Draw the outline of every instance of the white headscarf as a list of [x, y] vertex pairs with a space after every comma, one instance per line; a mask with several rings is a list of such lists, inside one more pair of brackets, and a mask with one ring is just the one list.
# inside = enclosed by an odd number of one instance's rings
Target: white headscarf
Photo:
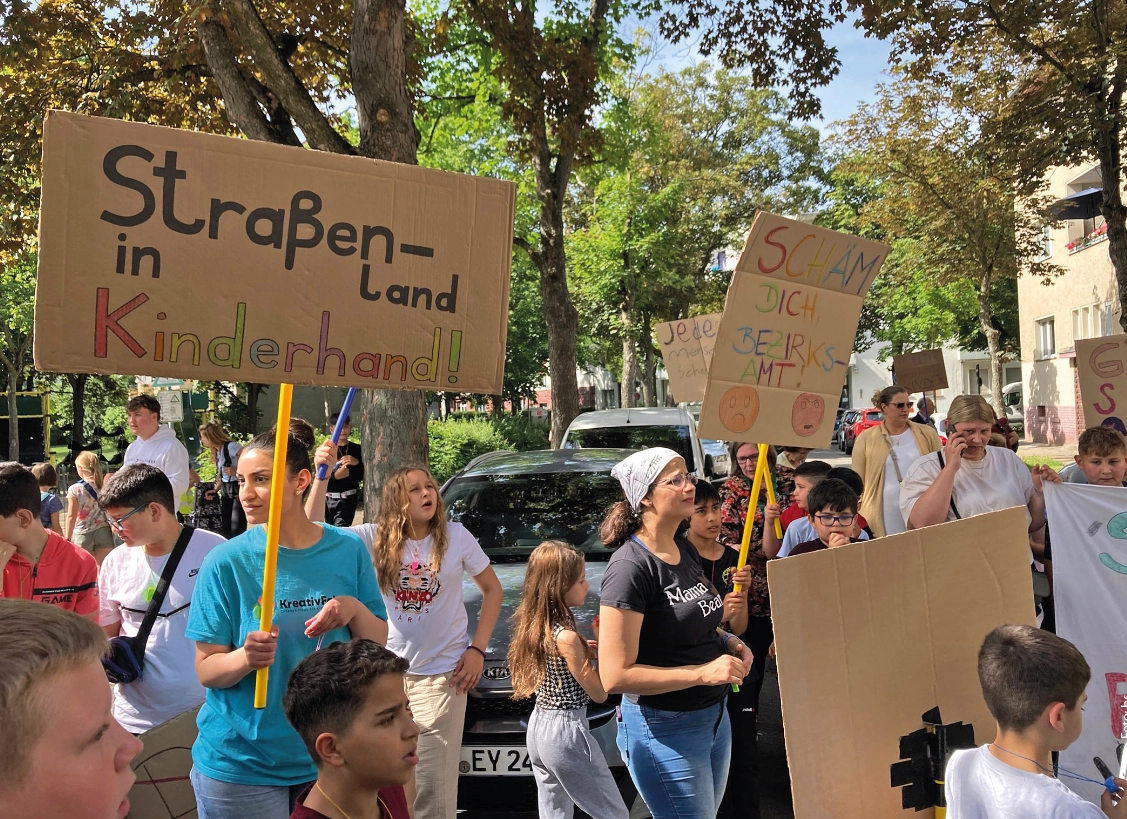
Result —
[[678, 453], [666, 447], [653, 447], [631, 455], [616, 465], [611, 471], [611, 475], [618, 480], [632, 509], [637, 513], [641, 502], [656, 478], [673, 459], [683, 457]]

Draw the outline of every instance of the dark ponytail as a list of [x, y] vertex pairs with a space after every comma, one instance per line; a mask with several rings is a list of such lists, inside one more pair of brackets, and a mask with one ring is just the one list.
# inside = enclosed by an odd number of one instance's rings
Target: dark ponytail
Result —
[[[287, 476], [291, 477], [303, 470], [313, 471], [309, 452], [315, 445], [315, 433], [311, 425], [302, 418], [292, 418], [289, 425], [286, 462]], [[276, 446], [276, 427], [259, 434], [243, 447], [240, 454], [255, 450], [273, 453]]]
[[616, 548], [622, 545], [629, 537], [640, 529], [642, 524], [641, 518], [631, 507], [628, 501], [622, 500], [611, 506], [600, 528], [600, 535], [602, 543], [609, 548]]

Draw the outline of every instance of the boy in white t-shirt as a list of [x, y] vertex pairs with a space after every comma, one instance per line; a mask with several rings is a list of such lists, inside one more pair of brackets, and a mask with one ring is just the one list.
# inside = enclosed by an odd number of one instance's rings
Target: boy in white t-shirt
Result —
[[1098, 819], [1127, 817], [1127, 801], [1122, 798], [1127, 781], [1116, 779], [1120, 794], [1113, 798], [1106, 790], [1101, 798], [1102, 810], [1078, 796], [1054, 776], [1052, 752], [1064, 750], [1080, 736], [1090, 668], [1082, 655], [1070, 642], [1031, 625], [1004, 625], [988, 634], [979, 652], [978, 671], [984, 699], [998, 726], [994, 742], [975, 749], [954, 752], [946, 768], [945, 789], [948, 819]]
[[[100, 622], [108, 637], [137, 634], [154, 591], [183, 527], [176, 518], [172, 484], [162, 471], [146, 464], [134, 463], [124, 467], [106, 482], [98, 499], [113, 529], [128, 548], [114, 549], [103, 562], [98, 580], [101, 600]], [[203, 703], [204, 691], [195, 672], [195, 642], [184, 637], [196, 577], [205, 556], [225, 539], [212, 531], [195, 530], [177, 567], [148, 640], [144, 658], [144, 676], [138, 681], [114, 686], [113, 715], [129, 731], [138, 735]]]

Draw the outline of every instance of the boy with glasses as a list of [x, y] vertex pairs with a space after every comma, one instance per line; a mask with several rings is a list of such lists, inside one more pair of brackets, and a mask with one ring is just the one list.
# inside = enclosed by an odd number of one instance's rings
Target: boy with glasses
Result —
[[791, 556], [837, 547], [858, 541], [853, 535], [859, 503], [858, 495], [843, 481], [829, 477], [811, 490], [807, 500], [809, 510], [808, 517], [819, 537], [799, 544], [790, 552]]
[[[108, 637], [137, 635], [163, 570], [184, 529], [176, 518], [172, 484], [166, 475], [156, 467], [137, 463], [125, 466], [105, 483], [99, 501], [115, 533], [123, 540], [125, 547], [113, 550], [103, 562], [99, 579], [101, 607], [100, 622]], [[169, 586], [146, 645], [143, 678], [114, 686], [113, 715], [131, 733], [140, 734], [202, 703], [205, 693], [195, 673], [195, 642], [184, 637], [190, 605], [198, 571], [206, 555], [225, 538], [207, 530], [190, 530], [190, 537]]]
[[30, 470], [16, 462], [0, 462], [0, 570], [2, 574], [0, 597], [30, 600], [50, 604], [96, 620], [98, 609], [97, 564], [93, 556], [56, 533], [45, 528], [40, 518], [41, 496], [38, 480]]

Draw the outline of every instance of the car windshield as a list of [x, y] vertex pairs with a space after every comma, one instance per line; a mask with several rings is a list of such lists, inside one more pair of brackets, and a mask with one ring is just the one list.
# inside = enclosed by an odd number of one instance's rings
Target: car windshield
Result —
[[666, 447], [675, 451], [684, 458], [689, 471], [695, 471], [689, 426], [679, 425], [630, 425], [597, 428], [575, 429], [569, 430], [565, 444], [566, 448], [597, 448], [642, 449], [653, 447]]
[[563, 540], [590, 554], [611, 554], [601, 543], [598, 530], [610, 506], [624, 497], [620, 485], [608, 473], [571, 472], [561, 473], [474, 476], [455, 479], [446, 489], [443, 498], [450, 520], [460, 522], [477, 538], [487, 555], [494, 560], [525, 559], [537, 545], [546, 540]]
[[884, 416], [882, 412], [876, 411], [870, 411], [866, 413], [866, 420], [873, 422], [878, 422], [883, 421]]

